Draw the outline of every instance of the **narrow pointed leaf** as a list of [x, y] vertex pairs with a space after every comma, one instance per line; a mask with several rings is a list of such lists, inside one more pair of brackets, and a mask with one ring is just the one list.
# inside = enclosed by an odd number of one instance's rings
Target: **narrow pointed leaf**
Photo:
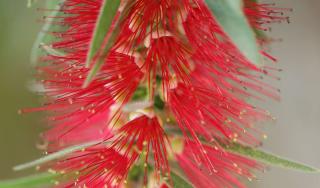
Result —
[[87, 77], [83, 85], [83, 87], [87, 87], [90, 83], [94, 77], [98, 72], [102, 66], [105, 61], [105, 59], [108, 55], [110, 50], [113, 46], [116, 41], [120, 31], [122, 22], [123, 22], [124, 18], [126, 18], [126, 14], [130, 8], [132, 4], [133, 3], [127, 3], [119, 18], [116, 22], [115, 26], [108, 40], [101, 50], [100, 52], [99, 50], [99, 55], [95, 63], [92, 68], [91, 68]]
[[173, 171], [171, 171], [171, 178], [173, 182], [174, 186], [174, 188], [193, 188], [192, 184], [190, 183], [183, 177], [177, 173]]
[[258, 161], [274, 166], [290, 169], [312, 173], [319, 173], [320, 171], [319, 169], [311, 167], [307, 165], [287, 159], [281, 157], [264, 151], [249, 147], [241, 145], [241, 144], [234, 143], [228, 146], [225, 146], [226, 150], [235, 153], [245, 156], [249, 157]]
[[47, 19], [41, 30], [38, 35], [35, 42], [34, 43], [31, 52], [31, 56], [30, 58], [32, 65], [36, 65], [37, 62], [39, 57], [41, 56], [43, 52], [39, 45], [43, 44], [48, 45], [52, 39], [53, 38], [52, 35], [51, 35], [46, 32], [54, 30], [54, 27], [61, 27], [54, 24], [53, 25], [54, 18], [58, 16], [61, 12], [60, 9], [65, 0], [57, 0], [53, 1], [51, 0], [50, 3], [47, 8], [48, 9], [52, 12], [51, 13], [48, 17], [51, 19]]
[[259, 51], [260, 51], [255, 36], [255, 34], [247, 20], [246, 16], [244, 15], [243, 8], [243, 0], [205, 0], [212, 13], [224, 30], [228, 35], [232, 41], [247, 59], [251, 61], [254, 65], [260, 66], [262, 62], [261, 61]]
[[40, 44], [40, 45], [44, 51], [50, 55], [62, 57], [65, 56], [65, 53], [62, 52], [52, 48], [53, 47], [48, 46], [44, 44]]
[[16, 166], [13, 169], [16, 171], [18, 171], [26, 169], [33, 167], [35, 167], [48, 162], [61, 158], [69, 154], [94, 145], [95, 145], [102, 142], [100, 141], [92, 141], [94, 142], [90, 142], [79, 145], [69, 147], [63, 150], [50, 154], [46, 156], [30, 162]]
[[120, 4], [120, 0], [104, 0], [103, 4], [100, 10], [100, 12], [93, 35], [91, 40], [90, 47], [88, 51], [86, 62], [86, 65], [88, 68], [94, 56], [97, 54], [101, 47], [104, 41], [106, 35], [109, 31], [111, 27], [113, 21], [118, 11]]
[[0, 188], [30, 188], [43, 187], [46, 185], [52, 185], [55, 181], [60, 175], [61, 174], [53, 173], [44, 173], [40, 174], [24, 177], [16, 179], [0, 181]]
[[[238, 143], [236, 143], [226, 144], [217, 140], [222, 147], [227, 151], [247, 157], [251, 158], [257, 161], [267, 164], [271, 166], [282, 167], [280, 168], [290, 169], [298, 171], [313, 173], [320, 173], [320, 169], [298, 162], [292, 161], [294, 160], [287, 159], [283, 157], [258, 149], [242, 145]], [[166, 129], [167, 132], [176, 135], [182, 135], [180, 131], [174, 128], [172, 129]], [[203, 140], [203, 144], [204, 143], [211, 145], [204, 140]]]

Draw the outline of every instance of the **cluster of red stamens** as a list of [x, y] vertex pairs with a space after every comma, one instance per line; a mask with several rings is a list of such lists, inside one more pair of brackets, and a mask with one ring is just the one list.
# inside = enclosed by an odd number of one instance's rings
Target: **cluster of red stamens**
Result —
[[[38, 67], [39, 77], [44, 88], [46, 103], [42, 107], [23, 110], [27, 112], [40, 111], [49, 111], [48, 122], [52, 128], [43, 135], [48, 144], [47, 152], [54, 152], [72, 145], [93, 141], [100, 141], [100, 143], [69, 155], [52, 167], [68, 174], [75, 173], [77, 178], [72, 182], [61, 184], [67, 187], [77, 186], [82, 187], [123, 187], [132, 180], [131, 171], [141, 164], [144, 170], [141, 184], [148, 185], [148, 179], [155, 178], [155, 182], [163, 187], [171, 186], [171, 163], [177, 162], [193, 185], [200, 188], [217, 187], [245, 187], [237, 177], [254, 178], [251, 169], [262, 169], [261, 165], [250, 159], [225, 151], [222, 146], [235, 142], [252, 146], [259, 145], [262, 134], [253, 126], [256, 121], [272, 119], [269, 113], [250, 103], [248, 99], [262, 100], [267, 97], [279, 100], [279, 90], [261, 81], [263, 77], [276, 78], [276, 69], [271, 66], [258, 66], [246, 59], [233, 43], [213, 16], [203, 0], [122, 0], [118, 14], [127, 15], [122, 22], [118, 38], [105, 59], [102, 67], [89, 85], [83, 89], [83, 84], [90, 70], [85, 65], [90, 44], [103, 0], [65, 0], [61, 5], [59, 16], [52, 18], [62, 31], [50, 31], [55, 38], [53, 43], [45, 44], [61, 54], [47, 54], [39, 60], [43, 63]], [[257, 35], [257, 42], [264, 45], [265, 36], [259, 36], [259, 32], [268, 30], [268, 24], [288, 20], [281, 13], [286, 10], [277, 8], [272, 4], [259, 4], [252, 0], [244, 0], [244, 12]], [[268, 53], [260, 52], [265, 58], [266, 63], [276, 61]], [[152, 173], [155, 177], [146, 177]]]

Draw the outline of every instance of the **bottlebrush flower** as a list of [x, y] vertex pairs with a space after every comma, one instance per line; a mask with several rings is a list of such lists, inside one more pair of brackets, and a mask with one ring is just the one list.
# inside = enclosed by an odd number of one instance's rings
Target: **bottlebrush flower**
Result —
[[[235, 177], [242, 175], [248, 178], [253, 178], [250, 169], [261, 169], [256, 162], [225, 151], [221, 148], [217, 150], [206, 145], [209, 141], [218, 149], [221, 143], [239, 142], [243, 144], [254, 146], [260, 144], [261, 133], [253, 126], [256, 121], [272, 119], [269, 113], [250, 103], [247, 99], [263, 100], [267, 97], [279, 100], [278, 90], [262, 81], [262, 77], [279, 78], [274, 74], [278, 69], [268, 66], [258, 66], [246, 58], [228, 36], [207, 7], [203, 0], [123, 0], [113, 23], [117, 23], [120, 31], [114, 44], [103, 61], [103, 67], [86, 88], [82, 87], [91, 67], [86, 68], [85, 64], [97, 21], [103, 4], [103, 0], [65, 0], [61, 6], [63, 15], [55, 18], [55, 23], [63, 26], [61, 31], [51, 32], [57, 40], [47, 46], [59, 52], [41, 58], [43, 65], [39, 66], [39, 78], [45, 89], [46, 104], [42, 107], [23, 110], [27, 112], [41, 110], [50, 112], [48, 120], [52, 128], [45, 133], [45, 138], [49, 143], [49, 151], [56, 150], [78, 143], [95, 140], [113, 139], [109, 145], [100, 145], [88, 148], [83, 152], [76, 152], [59, 162], [55, 167], [70, 172], [80, 172], [75, 185], [93, 187], [120, 187], [125, 181], [133, 165], [141, 158], [144, 162], [144, 185], [147, 185], [148, 163], [154, 164], [153, 172], [157, 180], [166, 179], [170, 185], [170, 170], [167, 153], [175, 153], [179, 164], [196, 187], [244, 187]], [[284, 21], [286, 17], [276, 16], [281, 10], [268, 5], [245, 0], [244, 12], [254, 30], [265, 30], [265, 24], [276, 21]], [[168, 124], [181, 128], [178, 133], [182, 135], [185, 143], [183, 153], [177, 153], [168, 140], [177, 135], [165, 129], [172, 128]], [[153, 104], [127, 111], [125, 107], [140, 100]], [[107, 41], [115, 26], [113, 25], [103, 41]], [[262, 50], [261, 54], [272, 60], [271, 56]], [[125, 16], [123, 20], [119, 20], [119, 15]], [[141, 116], [132, 118], [137, 113]]]

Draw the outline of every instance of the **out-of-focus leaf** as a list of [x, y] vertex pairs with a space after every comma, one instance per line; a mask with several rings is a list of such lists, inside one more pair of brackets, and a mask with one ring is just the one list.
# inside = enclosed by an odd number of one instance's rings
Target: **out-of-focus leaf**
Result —
[[105, 37], [110, 30], [113, 21], [118, 11], [120, 4], [120, 0], [104, 0], [103, 4], [100, 10], [100, 12], [90, 44], [90, 47], [88, 51], [86, 62], [86, 65], [88, 68], [93, 58], [99, 51], [104, 41]]
[[95, 145], [102, 142], [100, 141], [92, 141], [94, 142], [90, 142], [79, 145], [69, 147], [60, 151], [50, 154], [46, 156], [30, 162], [16, 166], [13, 169], [16, 171], [18, 171], [26, 169], [33, 167], [35, 167], [48, 162], [61, 158], [69, 154], [94, 145]]
[[262, 65], [259, 47], [255, 38], [255, 34], [248, 21], [243, 11], [243, 0], [205, 0], [212, 13], [220, 25], [240, 51], [246, 58], [254, 64], [258, 66]]
[[62, 52], [52, 48], [53, 47], [48, 46], [44, 44], [40, 44], [41, 48], [45, 51], [50, 55], [62, 57], [65, 56], [65, 53]]
[[144, 167], [141, 165], [137, 165], [133, 166], [130, 170], [130, 171], [128, 175], [128, 179], [134, 181], [138, 181], [141, 176], [144, 172]]
[[56, 8], [59, 3], [63, 3], [62, 2], [61, 0], [46, 0], [46, 8], [48, 9], [52, 9]]
[[156, 95], [154, 101], [154, 107], [155, 107], [160, 110], [163, 110], [165, 106], [165, 103], [164, 102], [159, 95]]
[[0, 181], [0, 188], [31, 188], [42, 187], [46, 185], [53, 185], [56, 181], [57, 178], [61, 175], [57, 173], [41, 173], [43, 174], [38, 174], [30, 176], [20, 178], [16, 179]]
[[319, 169], [312, 167], [309, 166], [301, 163], [295, 162], [291, 160], [283, 158], [274, 154], [270, 153], [260, 150], [246, 146], [241, 145], [241, 144], [234, 143], [227, 146], [224, 146], [226, 150], [227, 150], [234, 153], [249, 157], [255, 160], [274, 166], [300, 171], [312, 173], [319, 173], [320, 171]]
[[35, 0], [27, 0], [27, 7], [29, 8], [33, 6], [31, 5], [33, 5]]
[[190, 182], [180, 175], [179, 174], [179, 173], [172, 171], [171, 172], [171, 178], [173, 182], [174, 186], [174, 188], [193, 188], [192, 184]]
[[50, 0], [52, 1], [47, 1], [47, 10], [51, 12], [47, 19], [45, 19], [45, 22], [34, 43], [31, 52], [31, 56], [30, 58], [32, 65], [36, 65], [37, 62], [39, 57], [43, 54], [43, 49], [40, 48], [41, 43], [42, 44], [47, 45], [52, 41], [53, 37], [52, 35], [48, 34], [48, 32], [54, 30], [55, 27], [62, 27], [60, 26], [55, 26], [57, 25], [53, 24], [54, 18], [59, 16], [61, 13], [60, 9], [65, 0]]
[[133, 101], [145, 99], [145, 98], [147, 95], [147, 91], [146, 87], [139, 86], [136, 90], [134, 94], [133, 95], [132, 99]]

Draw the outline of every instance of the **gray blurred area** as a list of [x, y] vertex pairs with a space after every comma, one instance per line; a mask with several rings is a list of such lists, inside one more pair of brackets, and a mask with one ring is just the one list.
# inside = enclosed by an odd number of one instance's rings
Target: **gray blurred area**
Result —
[[[277, 4], [281, 7], [288, 7], [293, 8], [294, 12], [290, 14], [291, 24], [274, 25], [271, 35], [275, 38], [282, 38], [284, 42], [277, 42], [271, 48], [272, 54], [279, 58], [280, 66], [284, 70], [281, 74], [282, 80], [274, 84], [281, 89], [282, 100], [278, 103], [273, 101], [265, 105], [278, 119], [275, 123], [264, 126], [268, 136], [263, 147], [267, 150], [282, 156], [312, 165], [320, 168], [320, 111], [320, 0], [278, 0]], [[28, 91], [27, 86], [28, 81], [32, 79], [32, 71], [29, 61], [29, 54], [34, 39], [40, 29], [40, 25], [37, 21], [41, 14], [33, 8], [26, 8], [26, 0], [0, 0], [0, 179], [17, 177], [34, 171], [29, 171], [17, 173], [12, 171], [11, 166], [37, 158], [42, 155], [35, 147], [39, 140], [39, 134], [44, 127], [40, 119], [41, 114], [17, 115], [18, 108], [39, 105], [37, 96]], [[250, 183], [250, 187], [257, 188], [320, 188], [320, 174], [309, 174], [276, 168], [270, 168], [267, 172], [258, 174], [258, 181]]]
[[[278, 57], [280, 65], [284, 70], [281, 74], [281, 80], [278, 85], [281, 90], [281, 99], [280, 103], [269, 103], [270, 110], [278, 119], [274, 125], [270, 125], [266, 129], [269, 138], [266, 141], [263, 147], [267, 150], [277, 154], [297, 161], [306, 163], [316, 167], [320, 167], [320, 127], [320, 76], [319, 72], [320, 68], [320, 10], [320, 0], [278, 0], [276, 3], [281, 7], [290, 7], [294, 10], [290, 15], [291, 24], [274, 25], [271, 35], [276, 38], [282, 38], [284, 42], [272, 44], [272, 54]], [[270, 170], [259, 176], [259, 181], [255, 183], [252, 187], [263, 188], [320, 188], [320, 174], [308, 174], [275, 168], [271, 168]]]
[[34, 171], [22, 172], [16, 173], [12, 171], [12, 166], [40, 157], [40, 153], [35, 146], [39, 139], [39, 133], [44, 126], [41, 126], [40, 118], [40, 114], [33, 114], [21, 116], [17, 113], [19, 108], [35, 106], [39, 105], [38, 101], [38, 97], [27, 89], [27, 83], [32, 79], [32, 73], [29, 61], [30, 50], [33, 42], [41, 25], [36, 21], [41, 15], [34, 9], [27, 9], [27, 0], [0, 0], [0, 179], [8, 178], [25, 175]]

